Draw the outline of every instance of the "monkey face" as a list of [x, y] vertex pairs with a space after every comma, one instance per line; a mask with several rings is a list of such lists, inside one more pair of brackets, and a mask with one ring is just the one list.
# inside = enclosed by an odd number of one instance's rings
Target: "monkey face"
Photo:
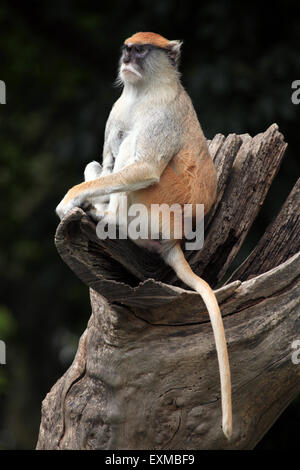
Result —
[[181, 41], [169, 41], [167, 45], [162, 48], [160, 45], [148, 43], [136, 43], [127, 40], [125, 44], [122, 47], [122, 53], [120, 63], [118, 84], [125, 83], [137, 84], [150, 81], [156, 76], [167, 75], [169, 71], [176, 69], [177, 71], [178, 60], [180, 53]]
[[139, 32], [126, 39], [122, 48], [122, 53], [120, 61], [119, 74], [116, 84], [122, 84], [127, 83], [136, 84], [140, 82], [148, 82], [152, 80], [156, 77], [160, 77], [177, 72], [182, 42], [178, 40], [169, 40], [158, 34], [149, 32]]
[[128, 43], [130, 44], [125, 44], [122, 48], [121, 64], [120, 71], [120, 75], [123, 81], [128, 81], [132, 83], [135, 83], [143, 79], [144, 72], [145, 68], [145, 61], [151, 49], [151, 45], [142, 45], [132, 44]]

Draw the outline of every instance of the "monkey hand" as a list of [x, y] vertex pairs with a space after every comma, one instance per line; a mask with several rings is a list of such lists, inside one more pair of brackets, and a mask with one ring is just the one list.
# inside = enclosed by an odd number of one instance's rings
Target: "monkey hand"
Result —
[[85, 210], [91, 205], [86, 196], [80, 190], [80, 185], [76, 185], [70, 189], [62, 200], [56, 208], [56, 212], [61, 220], [69, 211], [75, 207], [79, 207]]
[[[82, 192], [82, 185], [76, 185], [68, 191], [66, 195], [57, 207], [56, 210], [57, 215], [62, 219], [72, 208], [76, 207], [80, 207], [87, 212], [95, 214], [96, 219], [96, 212], [93, 205]], [[85, 182], [93, 180], [99, 178], [102, 172], [102, 168], [100, 164], [95, 161], [91, 161], [86, 167], [84, 173], [84, 178]]]

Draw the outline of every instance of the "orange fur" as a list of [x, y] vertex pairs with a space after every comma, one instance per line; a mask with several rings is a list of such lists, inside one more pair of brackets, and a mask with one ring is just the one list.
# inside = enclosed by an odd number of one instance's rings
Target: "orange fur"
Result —
[[181, 205], [188, 204], [204, 204], [204, 209], [205, 215], [209, 211], [215, 199], [216, 193], [216, 172], [213, 164], [210, 158], [193, 158], [191, 152], [183, 150], [176, 155], [167, 166], [161, 176], [159, 183], [155, 184], [144, 189], [139, 190], [132, 193], [135, 202], [144, 204], [149, 208], [154, 204], [167, 204], [170, 206], [179, 202], [179, 200]]
[[[183, 210], [184, 204], [192, 204], [193, 219], [196, 215], [196, 204], [204, 204], [204, 215], [206, 215], [214, 202], [216, 195], [216, 181], [217, 181], [215, 168], [210, 157], [206, 154], [193, 158], [192, 152], [187, 150], [183, 150], [176, 155], [167, 166], [162, 174], [158, 183], [143, 189], [133, 192], [129, 195], [130, 199], [130, 203], [140, 203], [146, 206], [150, 214], [152, 204], [156, 204], [160, 205], [165, 204], [169, 207], [179, 203], [182, 209], [181, 216], [176, 218], [171, 212], [170, 219], [171, 233], [174, 233], [176, 223], [184, 227]], [[163, 228], [160, 223], [161, 232], [163, 232]]]
[[131, 43], [136, 44], [151, 44], [158, 47], [167, 48], [169, 44], [169, 40], [158, 34], [150, 32], [140, 32], [135, 34], [129, 38], [125, 40], [125, 44]]

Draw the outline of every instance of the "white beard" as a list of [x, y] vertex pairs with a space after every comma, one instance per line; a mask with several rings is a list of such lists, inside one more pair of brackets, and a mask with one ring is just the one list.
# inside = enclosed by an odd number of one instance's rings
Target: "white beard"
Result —
[[120, 70], [120, 77], [123, 83], [127, 81], [131, 83], [135, 83], [143, 78], [141, 74], [133, 65], [129, 64], [122, 64]]

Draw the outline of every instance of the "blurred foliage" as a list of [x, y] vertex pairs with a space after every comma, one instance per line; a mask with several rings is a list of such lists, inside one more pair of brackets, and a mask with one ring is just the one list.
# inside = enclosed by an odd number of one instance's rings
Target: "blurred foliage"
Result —
[[[7, 105], [0, 105], [0, 175], [1, 243], [0, 266], [1, 274], [0, 339], [7, 341], [7, 364], [0, 367], [0, 448], [34, 448], [38, 434], [41, 401], [54, 383], [69, 366], [90, 314], [88, 290], [62, 262], [54, 247], [53, 239], [58, 220], [53, 210], [68, 188], [81, 181], [85, 165], [92, 159], [101, 159], [104, 127], [110, 109], [120, 92], [113, 84], [116, 74], [120, 46], [124, 39], [136, 31], [156, 31], [171, 39], [183, 39], [182, 81], [192, 98], [206, 137], [211, 138], [216, 133], [249, 133], [253, 135], [264, 130], [273, 122], [277, 122], [289, 145], [285, 160], [262, 209], [237, 259], [237, 264], [248, 254], [280, 207], [299, 174], [298, 150], [300, 146], [299, 119], [300, 108], [291, 103], [291, 82], [300, 78], [299, 29], [299, 7], [297, 1], [273, 2], [271, 8], [265, 3], [213, 0], [196, 3], [177, 0], [128, 0], [97, 3], [53, 0], [49, 2], [2, 0], [0, 7], [0, 79], [5, 81], [7, 90]], [[299, 402], [295, 402], [286, 411], [257, 448], [295, 448], [300, 415]]]

